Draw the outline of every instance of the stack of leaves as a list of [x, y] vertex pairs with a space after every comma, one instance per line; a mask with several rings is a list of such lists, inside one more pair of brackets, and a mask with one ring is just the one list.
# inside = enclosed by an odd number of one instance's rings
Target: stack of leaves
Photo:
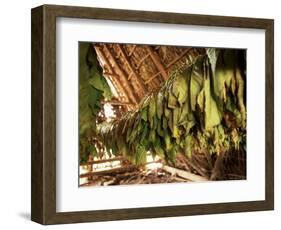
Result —
[[92, 44], [88, 43], [81, 42], [79, 45], [79, 113], [79, 136], [80, 144], [79, 142], [80, 162], [82, 163], [87, 162], [89, 154], [97, 155], [97, 151], [90, 139], [97, 134], [95, 134], [96, 126], [96, 117], [101, 109], [101, 104], [100, 102], [102, 98], [110, 99], [112, 96], [110, 88], [102, 74], [102, 69], [99, 65], [96, 52]]
[[146, 163], [146, 156], [148, 151], [172, 163], [175, 162], [176, 154], [180, 152], [190, 157], [192, 153], [201, 152], [207, 152], [210, 154], [222, 154], [233, 149], [244, 151], [246, 142], [246, 118], [245, 95], [244, 95], [246, 79], [244, 75], [245, 62], [244, 51], [238, 50], [230, 50], [208, 49], [206, 54], [198, 56], [192, 64], [172, 73], [170, 77], [165, 83], [160, 90], [149, 95], [142, 101], [137, 109], [124, 114], [121, 118], [109, 123], [103, 123], [97, 126], [98, 133], [101, 139], [105, 144], [108, 151], [116, 155], [122, 154], [133, 163], [138, 165]]

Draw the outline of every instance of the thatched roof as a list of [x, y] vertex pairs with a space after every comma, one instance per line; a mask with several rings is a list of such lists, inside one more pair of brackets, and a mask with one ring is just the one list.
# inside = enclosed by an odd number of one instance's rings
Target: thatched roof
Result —
[[103, 74], [113, 85], [118, 95], [111, 103], [123, 106], [128, 110], [134, 108], [142, 99], [145, 95], [157, 89], [161, 86], [161, 83], [168, 79], [170, 73], [176, 68], [191, 63], [194, 58], [199, 54], [204, 51], [204, 49], [192, 48], [188, 47], [168, 46], [120, 44], [93, 43], [94, 46], [98, 55], [99, 62], [103, 68]]

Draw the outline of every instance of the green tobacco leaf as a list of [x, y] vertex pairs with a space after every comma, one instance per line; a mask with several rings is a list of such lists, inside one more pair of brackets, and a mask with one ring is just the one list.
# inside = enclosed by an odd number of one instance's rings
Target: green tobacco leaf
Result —
[[161, 120], [159, 120], [157, 124], [157, 134], [162, 137], [163, 137], [164, 132], [163, 134], [163, 132]]
[[199, 57], [192, 67], [192, 72], [190, 76], [190, 85], [189, 89], [190, 93], [190, 103], [192, 111], [193, 111], [197, 110], [195, 109], [197, 102], [197, 98], [200, 91], [202, 90], [203, 86], [203, 66], [203, 62], [204, 58], [203, 57]]
[[148, 107], [143, 107], [145, 108], [142, 108], [140, 112], [141, 116], [141, 119], [145, 121], [147, 121], [148, 117]]
[[171, 138], [169, 134], [166, 132], [164, 136], [164, 139], [166, 151], [170, 151], [172, 148]]
[[97, 104], [101, 98], [102, 96], [102, 91], [100, 91], [96, 89], [93, 87], [89, 86], [88, 89], [88, 104], [90, 107], [94, 117], [95, 116], [96, 116], [100, 108], [97, 105]]
[[185, 133], [188, 134], [189, 133], [191, 128], [194, 126], [195, 126], [195, 121], [189, 121], [187, 122], [183, 125], [183, 126], [185, 130]]
[[161, 142], [160, 138], [156, 136], [155, 140], [153, 144], [154, 149], [156, 153], [160, 158], [164, 158], [165, 156], [164, 150], [162, 145]]
[[88, 158], [89, 153], [85, 150], [89, 146], [88, 139], [96, 134], [96, 116], [101, 109], [101, 105], [100, 101], [102, 97], [111, 98], [111, 91], [105, 79], [102, 75], [102, 70], [97, 59], [97, 55], [91, 43], [80, 42], [79, 45], [79, 124], [80, 146], [79, 150], [80, 154], [80, 160], [84, 160]]
[[166, 117], [162, 117], [162, 124], [163, 130], [166, 130], [168, 127], [168, 122]]
[[87, 148], [87, 151], [93, 155], [93, 157], [97, 157], [98, 155], [98, 153], [94, 145], [90, 144], [89, 144]]
[[159, 122], [160, 122], [157, 117], [158, 116], [154, 116], [153, 119], [153, 129], [156, 130]]
[[[179, 74], [177, 77], [177, 81], [174, 82], [172, 90], [173, 95], [176, 97], [180, 105], [182, 105], [185, 101], [187, 97], [188, 88], [187, 85], [187, 79], [185, 75]], [[174, 107], [174, 102], [175, 101], [171, 102], [173, 105]], [[171, 100], [173, 100], [172, 98]]]
[[152, 143], [154, 143], [156, 138], [156, 131], [154, 130], [150, 130], [149, 137], [148, 135], [148, 140]]
[[173, 109], [177, 107], [177, 100], [176, 96], [175, 96], [170, 92], [168, 95], [168, 108], [169, 108]]
[[180, 137], [180, 131], [178, 127], [179, 126], [174, 125], [172, 128], [172, 137], [176, 138], [177, 139], [181, 138]]
[[214, 75], [215, 75], [217, 63], [217, 60], [219, 53], [216, 48], [208, 48], [207, 51], [208, 58], [211, 65], [212, 73]]
[[107, 99], [111, 99], [112, 97], [111, 89], [110, 88], [105, 78], [97, 73], [96, 71], [91, 77], [89, 80], [89, 84], [98, 90], [100, 90], [105, 98]]
[[145, 139], [149, 131], [148, 125], [146, 122], [144, 125], [144, 129], [143, 129], [140, 141], [140, 143], [144, 143], [143, 142]]
[[157, 109], [157, 115], [158, 119], [161, 119], [163, 112], [163, 103], [164, 97], [162, 96], [164, 96], [162, 92], [160, 91], [157, 96], [157, 106], [156, 111]]
[[206, 106], [204, 107], [205, 117], [205, 126], [206, 130], [210, 130], [211, 129], [215, 126], [219, 124], [220, 124], [221, 118], [221, 114], [218, 108], [218, 106], [212, 95], [211, 89], [210, 76], [210, 67], [208, 62], [206, 59], [205, 66], [205, 70], [204, 89], [204, 102], [203, 106]]
[[181, 109], [180, 114], [178, 120], [178, 125], [183, 125], [189, 121], [194, 121], [194, 116], [190, 108], [189, 109], [189, 104], [187, 100], [182, 106]]
[[192, 146], [193, 147], [192, 145], [193, 141], [192, 143], [193, 137], [191, 135], [187, 135], [184, 140], [183, 147], [184, 145], [184, 151], [185, 155], [189, 157], [189, 159], [192, 155], [192, 148], [193, 150]]
[[152, 98], [151, 96], [149, 105], [148, 114], [148, 119], [150, 126], [150, 128], [153, 128], [154, 116], [156, 116], [156, 100], [154, 96], [152, 94]]
[[167, 120], [169, 118], [171, 113], [172, 113], [170, 109], [165, 107], [164, 110], [164, 114]]
[[175, 144], [171, 149], [166, 152], [168, 158], [174, 165], [176, 161], [176, 155], [178, 150]]
[[136, 150], [136, 157], [135, 159], [136, 165], [145, 164], [146, 162], [146, 150], [144, 146], [140, 144], [138, 144]]
[[179, 107], [178, 107], [174, 109], [172, 113], [173, 117], [173, 123], [174, 127], [176, 125], [178, 125], [178, 123], [180, 116], [180, 112], [181, 108]]
[[103, 91], [103, 84], [102, 79], [100, 75], [96, 74], [96, 75], [91, 77], [89, 80], [89, 84], [98, 90]]

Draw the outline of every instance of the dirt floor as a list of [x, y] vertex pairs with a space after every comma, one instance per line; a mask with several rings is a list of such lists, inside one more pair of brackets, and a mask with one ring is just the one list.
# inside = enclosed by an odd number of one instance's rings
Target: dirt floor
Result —
[[140, 169], [135, 168], [131, 170], [129, 171], [131, 172], [125, 172], [115, 173], [112, 175], [95, 175], [90, 178], [89, 182], [83, 184], [80, 186], [94, 186], [92, 185], [99, 186], [116, 185], [139, 184], [146, 184], [165, 183], [184, 182], [188, 182], [189, 180], [171, 174], [167, 172], [160, 168], [154, 170]]

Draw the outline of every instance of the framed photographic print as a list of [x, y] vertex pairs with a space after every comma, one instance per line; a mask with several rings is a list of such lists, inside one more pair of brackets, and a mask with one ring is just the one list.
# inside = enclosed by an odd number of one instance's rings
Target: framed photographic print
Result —
[[274, 209], [274, 66], [274, 22], [270, 19], [247, 18], [124, 10], [48, 5], [43, 5], [32, 10], [32, 220], [42, 224], [52, 224], [161, 217], [253, 211]]

